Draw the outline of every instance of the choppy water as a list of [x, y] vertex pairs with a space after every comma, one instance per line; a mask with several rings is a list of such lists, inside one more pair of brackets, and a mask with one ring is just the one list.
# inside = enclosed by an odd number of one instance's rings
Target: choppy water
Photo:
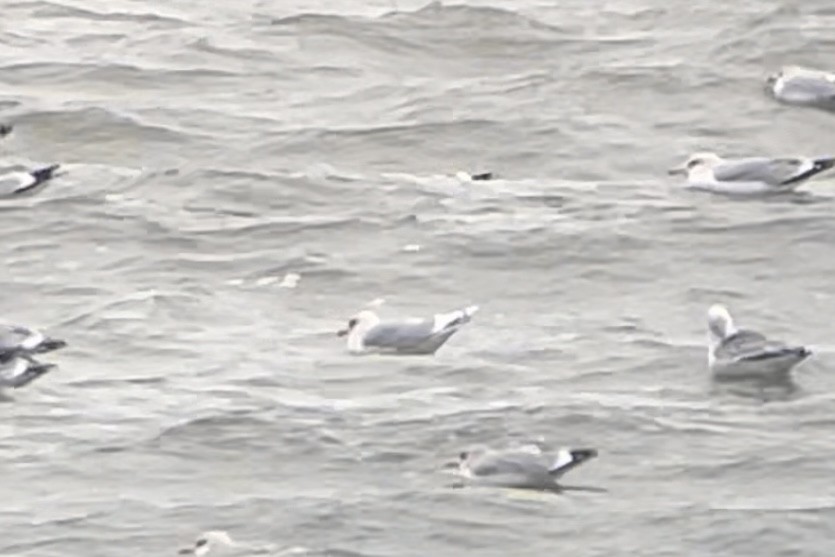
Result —
[[[794, 198], [740, 201], [682, 191], [664, 172], [692, 151], [706, 148], [730, 155], [832, 153], [835, 116], [778, 105], [762, 94], [762, 79], [783, 62], [833, 69], [835, 11], [827, 0], [710, 2], [648, 0], [555, 2], [496, 0], [454, 5], [360, 1], [145, 2], [122, 0], [4, 1], [0, 37], [0, 118], [17, 126], [0, 145], [5, 163], [63, 162], [70, 171], [37, 197], [1, 205], [3, 316], [66, 337], [72, 346], [51, 358], [62, 366], [1, 406], [0, 554], [21, 557], [167, 555], [205, 528], [221, 528], [250, 543], [307, 548], [314, 555], [390, 556], [527, 555], [831, 555], [833, 502], [833, 299], [835, 182], [821, 178]], [[439, 466], [467, 444], [538, 440], [548, 445], [596, 445], [602, 456], [573, 473], [569, 483], [606, 487], [610, 493], [543, 498], [450, 488]], [[710, 384], [705, 371], [704, 310], [712, 301], [725, 301], [744, 323], [811, 346], [816, 356], [799, 371], [796, 391], [727, 391]], [[482, 313], [432, 359], [352, 358], [333, 334], [358, 307], [381, 296], [388, 315], [421, 315], [478, 302]], [[460, 170], [497, 172], [503, 180], [465, 186], [445, 176]], [[303, 277], [295, 290], [279, 286], [291, 271]]]

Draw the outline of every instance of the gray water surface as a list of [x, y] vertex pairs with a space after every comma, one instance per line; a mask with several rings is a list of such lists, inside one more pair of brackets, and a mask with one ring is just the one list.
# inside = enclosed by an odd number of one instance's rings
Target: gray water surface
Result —
[[[683, 190], [664, 172], [695, 150], [710, 149], [728, 156], [833, 154], [835, 115], [779, 105], [762, 93], [763, 78], [786, 62], [833, 70], [835, 11], [827, 0], [718, 2], [673, 0], [498, 0], [426, 5], [424, 1], [267, 1], [12, 0], [3, 3], [0, 37], [0, 118], [17, 126], [0, 144], [4, 164], [64, 163], [68, 172], [35, 198], [0, 202], [2, 317], [49, 330], [72, 345], [49, 358], [61, 366], [0, 406], [0, 555], [23, 557], [169, 556], [203, 529], [223, 529], [239, 540], [338, 556], [578, 556], [833, 555], [834, 364], [830, 340], [835, 333], [835, 179], [824, 175], [790, 198], [743, 201]], [[564, 478], [570, 484], [604, 487], [608, 492], [541, 497], [486, 490], [452, 490], [440, 466], [467, 444], [530, 442], [597, 447], [601, 455]], [[796, 389], [712, 385], [707, 376], [704, 313], [713, 302], [726, 303], [742, 325], [809, 346], [816, 355], [798, 370]], [[354, 312], [377, 297], [386, 316], [421, 316], [477, 302], [481, 312], [432, 358], [357, 358], [334, 335]], [[462, 184], [448, 176], [458, 171], [496, 171], [498, 181]], [[287, 272], [302, 275], [296, 289], [279, 286]]]

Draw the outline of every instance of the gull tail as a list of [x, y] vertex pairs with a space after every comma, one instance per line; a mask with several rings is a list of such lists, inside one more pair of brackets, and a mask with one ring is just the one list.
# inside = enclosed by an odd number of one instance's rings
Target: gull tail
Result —
[[474, 314], [479, 310], [479, 306], [473, 305], [465, 308], [447, 313], [435, 315], [433, 331], [436, 332], [454, 330], [469, 322]]
[[562, 449], [558, 452], [556, 460], [549, 469], [549, 474], [556, 477], [560, 477], [567, 472], [585, 462], [598, 456], [598, 450], [591, 448], [583, 448], [581, 449]]
[[55, 176], [55, 171], [61, 166], [57, 164], [56, 164], [29, 172], [32, 179], [31, 183], [27, 183], [22, 187], [14, 191], [14, 194], [20, 194], [29, 191], [50, 180]]
[[26, 386], [38, 378], [47, 373], [56, 366], [54, 364], [42, 363], [32, 360], [30, 360], [25, 370], [21, 373], [9, 379], [3, 386], [5, 386], [16, 389]]
[[67, 346], [67, 342], [61, 339], [47, 338], [31, 351], [34, 353], [46, 353], [63, 348]]
[[822, 158], [813, 159], [812, 166], [803, 172], [783, 182], [783, 185], [788, 185], [803, 181], [815, 175], [835, 167], [835, 157], [824, 157]]
[[56, 164], [29, 172], [35, 180], [35, 185], [40, 184], [54, 177], [54, 172], [60, 168], [60, 164]]

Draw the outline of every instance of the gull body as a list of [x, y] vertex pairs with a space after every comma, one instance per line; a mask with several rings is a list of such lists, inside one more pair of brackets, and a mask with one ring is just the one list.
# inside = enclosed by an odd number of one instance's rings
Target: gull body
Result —
[[786, 344], [780, 341], [770, 339], [755, 331], [737, 328], [728, 310], [723, 305], [715, 304], [709, 308], [707, 316], [708, 332], [708, 367], [716, 379], [755, 378], [767, 378], [782, 379], [788, 377], [792, 369], [811, 355], [811, 351], [802, 346]]
[[502, 450], [495, 450], [479, 445], [460, 453], [457, 464], [459, 476], [469, 484], [526, 489], [557, 491], [565, 489], [557, 481], [568, 471], [597, 456], [597, 449], [560, 449], [555, 456], [547, 456], [536, 445]]
[[835, 111], [835, 74], [828, 72], [797, 66], [785, 66], [779, 71], [769, 76], [766, 80], [766, 89], [769, 94], [782, 103], [793, 105], [815, 107]]
[[353, 354], [371, 353], [382, 353], [402, 355], [432, 355], [454, 334], [464, 325], [470, 321], [472, 317], [478, 310], [478, 306], [470, 306], [463, 309], [436, 314], [430, 318], [387, 322], [383, 321], [371, 310], [361, 311], [349, 320], [347, 328], [341, 330], [336, 334], [347, 337], [347, 349]]
[[725, 159], [712, 152], [700, 152], [692, 155], [680, 166], [670, 169], [669, 174], [687, 176], [686, 187], [719, 193], [742, 195], [771, 194], [791, 192], [810, 178], [835, 166], [835, 157], [808, 158], [804, 157], [770, 158], [764, 157], [756, 157], [736, 159]]

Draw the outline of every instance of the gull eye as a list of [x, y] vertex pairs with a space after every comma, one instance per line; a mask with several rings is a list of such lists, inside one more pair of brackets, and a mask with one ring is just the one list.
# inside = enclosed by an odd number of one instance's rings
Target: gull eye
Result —
[[459, 459], [463, 461], [468, 459], [468, 452], [466, 451], [462, 451], [459, 455]]
[[349, 329], [353, 329], [357, 324], [357, 319], [355, 318], [351, 318], [348, 322], [348, 327]]
[[698, 164], [702, 163], [701, 159], [694, 159], [687, 162], [686, 166], [688, 169], [692, 168]]
[[196, 541], [195, 546], [196, 547], [198, 548], [204, 546], [208, 543], [208, 540], [205, 538], [201, 538]]

